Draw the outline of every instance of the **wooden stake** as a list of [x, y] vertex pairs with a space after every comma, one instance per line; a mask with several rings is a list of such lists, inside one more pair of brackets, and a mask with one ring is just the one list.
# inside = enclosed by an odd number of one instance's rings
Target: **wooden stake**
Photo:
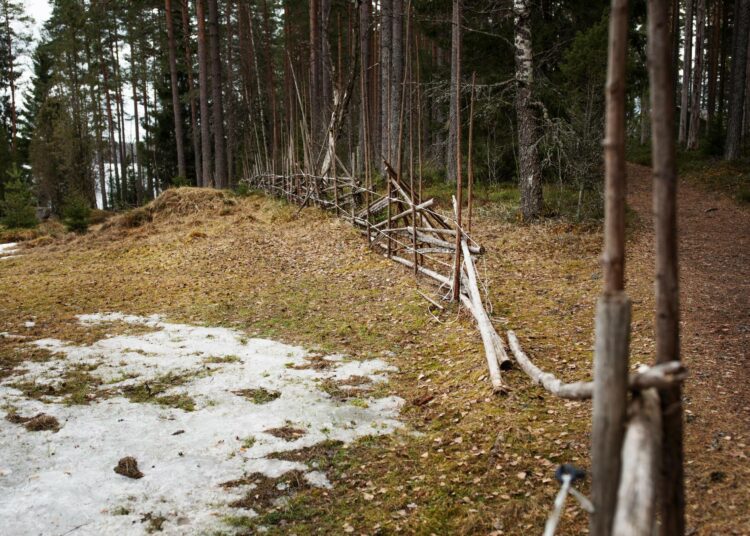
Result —
[[597, 304], [595, 339], [593, 417], [591, 457], [592, 461], [592, 500], [595, 510], [590, 519], [590, 535], [610, 536], [616, 506], [621, 464], [621, 450], [626, 413], [631, 302], [624, 293], [625, 229], [625, 207], [626, 185], [625, 162], [625, 80], [628, 21], [628, 0], [612, 0], [609, 31], [608, 66], [606, 93], [606, 135], [604, 143], [606, 193], [603, 265], [604, 273], [604, 292]]
[[627, 396], [630, 319], [631, 302], [623, 293], [614, 293], [601, 296], [597, 305], [596, 320], [594, 370], [593, 416], [591, 458], [592, 462], [592, 501], [596, 510], [591, 518], [592, 534], [610, 535], [616, 505], [621, 465], [621, 449], [625, 423]]
[[[667, 2], [648, 0], [648, 63], [650, 84], [652, 132], [653, 190], [656, 262], [656, 362], [661, 363], [680, 359], [678, 263], [675, 146], [673, 127], [674, 115], [670, 52], [670, 38]], [[660, 533], [664, 536], [680, 536], [685, 534], [685, 509], [683, 451], [683, 413], [680, 385], [660, 391], [663, 437], [661, 482], [660, 486], [661, 522]]]

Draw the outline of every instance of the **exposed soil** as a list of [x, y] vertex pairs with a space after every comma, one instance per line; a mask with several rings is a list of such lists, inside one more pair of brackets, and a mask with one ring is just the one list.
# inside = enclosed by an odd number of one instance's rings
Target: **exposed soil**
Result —
[[284, 427], [279, 427], [265, 430], [264, 432], [287, 441], [293, 441], [302, 437], [306, 435], [306, 431], [301, 429], [288, 426], [282, 426]]
[[[686, 457], [686, 488], [690, 522], [708, 508], [712, 513], [700, 530], [701, 534], [727, 533], [746, 534], [731, 527], [750, 527], [750, 468], [747, 463], [750, 452], [750, 328], [750, 211], [725, 196], [708, 192], [681, 180], [678, 193], [682, 357], [691, 373], [684, 390], [686, 421], [685, 435]], [[628, 287], [636, 300], [653, 301], [645, 294], [653, 289], [648, 283], [653, 273], [653, 244], [650, 233], [644, 233], [631, 247]], [[649, 168], [631, 165], [629, 169], [630, 185], [629, 203], [646, 226], [652, 226], [651, 180]], [[739, 524], [726, 523], [731, 519]]]
[[270, 478], [260, 473], [253, 473], [241, 479], [226, 482], [220, 485], [226, 488], [233, 488], [241, 486], [253, 486], [244, 497], [231, 503], [230, 506], [235, 508], [254, 509], [272, 506], [280, 497], [287, 497], [301, 490], [310, 488], [309, 484], [305, 479], [302, 472], [295, 470], [286, 473], [278, 478]]
[[15, 413], [10, 413], [6, 415], [6, 420], [14, 424], [22, 424], [27, 430], [32, 432], [43, 431], [51, 431], [56, 432], [60, 430], [61, 426], [57, 418], [53, 416], [42, 413], [40, 413], [32, 417], [24, 417]]
[[135, 458], [128, 456], [120, 459], [118, 463], [114, 468], [114, 472], [132, 479], [139, 479], [145, 475], [139, 470], [137, 461]]
[[318, 355], [305, 356], [305, 360], [309, 363], [299, 365], [295, 365], [291, 368], [298, 370], [326, 370], [332, 367], [336, 364], [335, 362], [322, 356]]

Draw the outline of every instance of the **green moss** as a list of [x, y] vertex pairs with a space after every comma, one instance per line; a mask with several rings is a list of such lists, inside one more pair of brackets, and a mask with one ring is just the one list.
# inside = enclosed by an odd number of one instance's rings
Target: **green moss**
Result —
[[59, 382], [44, 384], [31, 381], [16, 382], [10, 385], [21, 391], [28, 398], [44, 401], [51, 397], [56, 398], [62, 398], [64, 403], [68, 405], [85, 405], [101, 395], [97, 390], [102, 384], [101, 380], [89, 374], [96, 366], [84, 366], [71, 367], [63, 375]]
[[125, 387], [122, 392], [131, 402], [138, 403], [153, 403], [165, 406], [177, 408], [192, 412], [195, 408], [195, 402], [190, 396], [183, 394], [171, 394], [165, 395], [164, 392], [173, 387], [182, 385], [195, 376], [193, 375], [178, 375], [168, 374], [144, 383]]

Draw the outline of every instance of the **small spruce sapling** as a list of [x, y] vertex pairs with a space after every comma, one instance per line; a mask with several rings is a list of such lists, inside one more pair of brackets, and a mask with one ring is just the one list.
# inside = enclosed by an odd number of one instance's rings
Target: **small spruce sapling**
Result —
[[90, 224], [91, 213], [91, 209], [87, 201], [81, 195], [76, 195], [69, 197], [63, 210], [63, 221], [68, 231], [74, 232], [82, 234], [86, 232]]
[[30, 188], [23, 180], [20, 169], [14, 164], [7, 172], [10, 180], [5, 186], [5, 192], [4, 199], [0, 204], [1, 223], [8, 228], [34, 228], [38, 223], [36, 216], [34, 198]]

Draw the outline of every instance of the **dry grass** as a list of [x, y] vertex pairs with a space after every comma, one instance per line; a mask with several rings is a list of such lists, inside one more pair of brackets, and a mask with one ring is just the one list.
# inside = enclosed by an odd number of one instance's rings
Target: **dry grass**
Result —
[[[368, 251], [355, 229], [314, 209], [305, 209], [295, 218], [296, 208], [258, 196], [235, 198], [212, 190], [178, 189], [143, 210], [151, 215], [136, 226], [123, 222], [134, 215], [122, 215], [88, 236], [42, 246], [0, 265], [0, 331], [74, 339], [83, 337], [73, 315], [101, 311], [167, 315], [170, 320], [229, 327], [326, 352], [348, 353], [358, 358], [382, 357], [400, 368], [385, 389], [407, 400], [402, 415], [410, 429], [422, 433], [366, 438], [355, 445], [333, 451], [324, 466], [335, 489], [300, 488], [290, 501], [240, 523], [251, 532], [260, 524], [277, 534], [341, 533], [349, 525], [358, 533], [512, 534], [540, 532], [558, 487], [552, 477], [555, 465], [564, 461], [587, 467], [589, 405], [553, 399], [516, 370], [505, 374], [512, 393], [500, 399], [491, 395], [480, 339], [468, 315], [449, 308], [435, 321], [415, 290], [414, 276]], [[570, 381], [590, 377], [593, 306], [600, 287], [598, 257], [601, 245], [597, 229], [557, 223], [523, 226], [484, 219], [475, 224], [477, 237], [489, 252], [478, 268], [488, 283], [498, 331], [511, 326], [534, 361]], [[636, 306], [633, 344], [636, 361], [648, 361], [652, 351], [649, 301]], [[709, 517], [721, 516], [720, 533], [743, 526], [727, 509], [709, 512], [691, 511], [691, 526], [703, 527]], [[571, 507], [564, 515], [559, 534], [581, 534], [587, 525], [585, 514]], [[18, 365], [20, 342], [0, 338], [0, 364], [7, 368]], [[647, 280], [637, 295], [645, 300], [651, 288]], [[23, 328], [24, 321], [33, 318], [38, 324], [32, 329]], [[644, 232], [635, 228], [635, 241]], [[418, 283], [427, 292], [431, 285]]]

